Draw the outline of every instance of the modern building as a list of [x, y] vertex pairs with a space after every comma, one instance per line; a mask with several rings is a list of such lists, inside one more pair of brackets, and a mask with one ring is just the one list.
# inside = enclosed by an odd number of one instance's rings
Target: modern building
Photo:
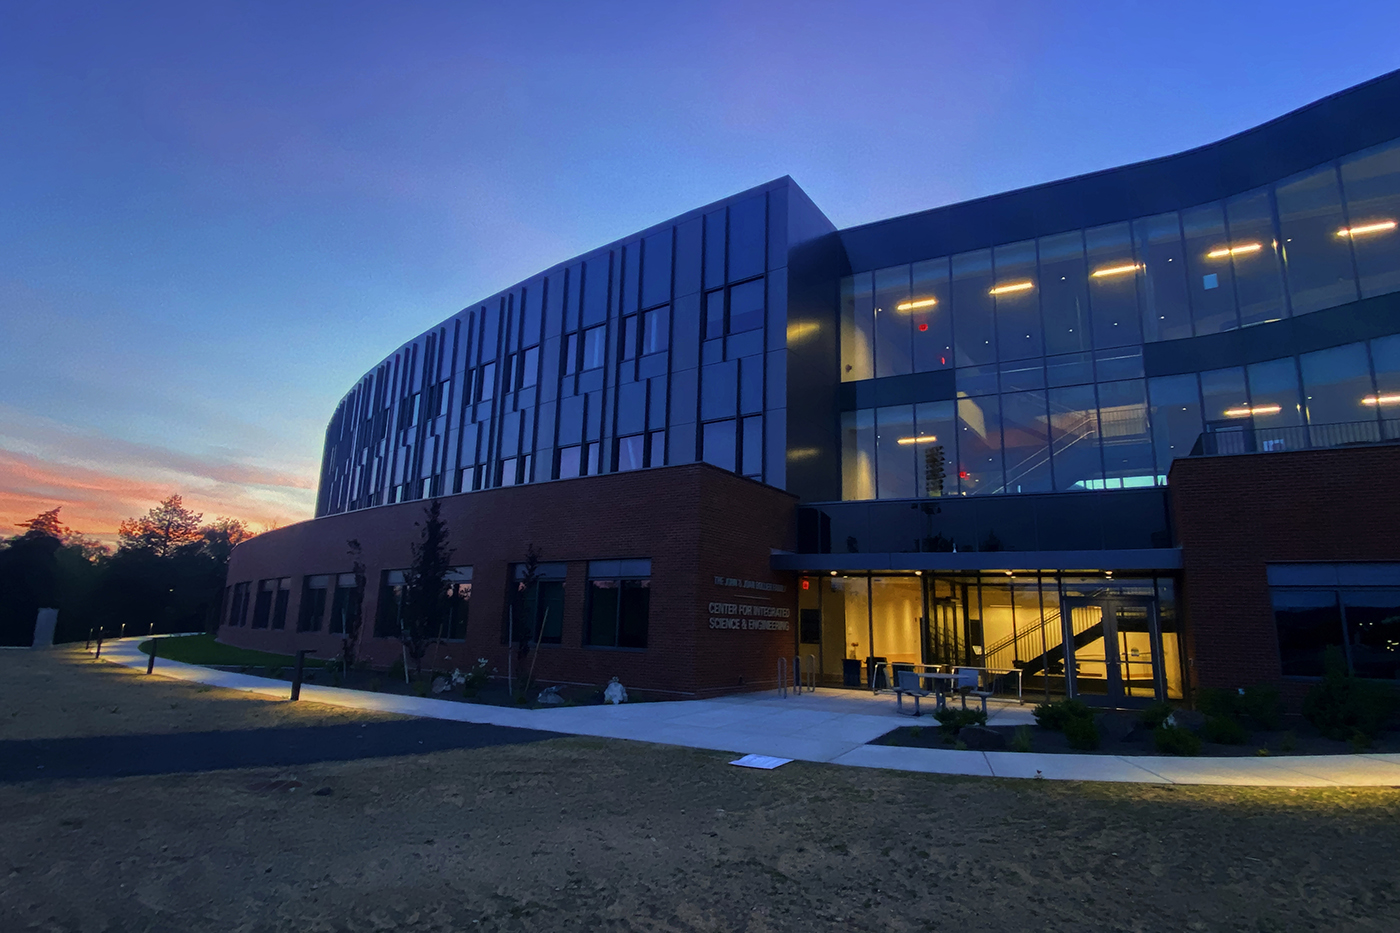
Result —
[[[426, 500], [441, 498], [456, 552], [455, 607], [431, 663], [504, 656], [518, 616], [542, 632], [538, 678], [592, 684], [613, 676], [657, 694], [702, 695], [774, 685], [779, 657], [798, 657], [827, 684], [866, 684], [879, 663], [981, 666], [1030, 694], [1071, 694], [1117, 704], [1186, 696], [1193, 684], [1306, 683], [1335, 643], [1359, 673], [1395, 678], [1400, 671], [1400, 89], [1397, 71], [1215, 144], [1164, 158], [838, 231], [790, 178], [779, 179], [608, 244], [471, 305], [395, 350], [346, 393], [328, 426], [315, 519], [257, 537], [234, 551], [222, 639], [246, 646], [334, 650], [353, 579], [345, 541], [361, 541], [369, 576], [366, 649], [382, 665], [398, 656], [396, 610]], [[519, 573], [532, 544], [549, 570], [528, 594], [519, 595]]]

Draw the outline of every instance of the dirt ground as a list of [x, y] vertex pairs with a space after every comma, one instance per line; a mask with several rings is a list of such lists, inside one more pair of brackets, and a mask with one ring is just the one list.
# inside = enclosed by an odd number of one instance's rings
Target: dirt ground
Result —
[[[729, 767], [728, 755], [616, 741], [565, 738], [423, 755], [321, 763], [290, 771], [253, 768], [115, 779], [43, 780], [0, 785], [0, 930], [86, 931], [651, 930], [1181, 931], [1395, 930], [1400, 927], [1400, 791], [1193, 788], [967, 779], [793, 763], [770, 773]], [[346, 723], [361, 714], [254, 699], [121, 671], [63, 655], [0, 652], [0, 740]]]

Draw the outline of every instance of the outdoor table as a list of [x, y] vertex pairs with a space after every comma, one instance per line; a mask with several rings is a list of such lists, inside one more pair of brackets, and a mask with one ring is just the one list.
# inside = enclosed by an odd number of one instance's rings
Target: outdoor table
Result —
[[957, 674], [934, 671], [914, 671], [915, 676], [932, 681], [932, 688], [936, 698], [936, 709], [946, 708], [946, 697], [950, 690], [951, 685], [957, 681]]

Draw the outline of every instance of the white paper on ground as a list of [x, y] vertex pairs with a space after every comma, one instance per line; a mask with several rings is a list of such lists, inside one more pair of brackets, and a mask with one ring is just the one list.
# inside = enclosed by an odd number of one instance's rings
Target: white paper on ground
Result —
[[750, 754], [728, 763], [744, 767], [769, 770], [774, 769], [790, 762], [792, 759], [781, 758]]

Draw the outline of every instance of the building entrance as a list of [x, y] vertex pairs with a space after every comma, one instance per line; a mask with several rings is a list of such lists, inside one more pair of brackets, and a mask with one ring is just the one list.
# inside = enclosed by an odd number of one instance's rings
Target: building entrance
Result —
[[1099, 697], [1108, 705], [1118, 707], [1146, 704], [1158, 698], [1163, 685], [1159, 685], [1157, 658], [1161, 655], [1154, 599], [1115, 596], [1107, 598], [1066, 598], [1062, 603], [1070, 630], [1065, 635], [1065, 643], [1070, 649], [1069, 675], [1075, 693], [1088, 701]]

